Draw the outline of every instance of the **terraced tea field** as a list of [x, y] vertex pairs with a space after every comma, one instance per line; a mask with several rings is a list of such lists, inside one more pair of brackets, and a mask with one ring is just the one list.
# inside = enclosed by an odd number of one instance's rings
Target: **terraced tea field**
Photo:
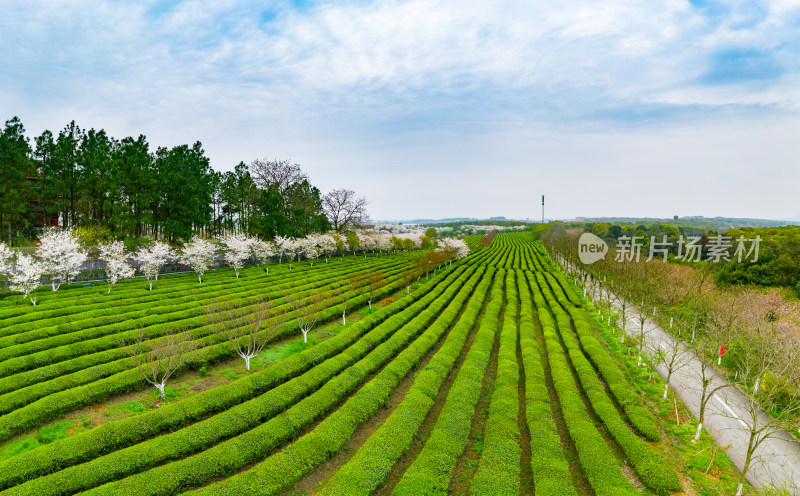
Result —
[[[230, 494], [411, 495], [479, 494], [598, 495], [669, 494], [683, 487], [659, 422], [600, 337], [593, 315], [529, 233], [496, 235], [490, 246], [448, 266], [407, 294], [407, 272], [414, 268], [413, 255], [350, 257], [321, 264], [246, 269], [238, 280], [227, 270], [211, 272], [200, 286], [192, 275], [169, 277], [148, 292], [143, 281], [124, 281], [108, 296], [103, 288], [74, 288], [47, 296], [34, 308], [5, 297], [0, 306], [0, 440], [5, 441], [83, 407], [148, 387], [122, 343], [143, 330], [148, 338], [161, 339], [171, 328], [187, 329], [200, 346], [194, 368], [234, 358], [233, 347], [209, 325], [203, 309], [214, 301], [236, 300], [250, 305], [269, 295], [279, 311], [290, 313], [288, 298], [293, 294], [324, 294], [323, 322], [341, 318], [342, 304], [329, 292], [355, 271], [380, 270], [387, 282], [377, 297], [394, 295], [394, 300], [307, 349], [253, 371], [233, 381], [147, 411], [98, 426], [0, 461], [0, 490], [9, 495], [101, 494], [108, 495]], [[298, 334], [295, 321], [284, 323], [276, 339]], [[367, 304], [365, 296], [354, 296], [349, 308], [355, 310]]]

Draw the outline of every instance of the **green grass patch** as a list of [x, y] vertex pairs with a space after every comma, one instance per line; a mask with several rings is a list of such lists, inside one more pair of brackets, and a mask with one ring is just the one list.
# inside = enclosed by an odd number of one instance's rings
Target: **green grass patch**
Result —
[[35, 437], [26, 437], [19, 440], [9, 442], [1, 452], [0, 450], [0, 459], [4, 460], [36, 448], [43, 444]]
[[37, 433], [33, 435], [10, 441], [0, 448], [0, 460], [4, 460], [25, 452], [32, 450], [60, 439], [67, 438], [73, 434], [69, 430], [75, 431], [75, 426], [73, 422], [62, 421], [45, 426], [39, 429]]
[[374, 313], [378, 310], [374, 304], [372, 308], [366, 307], [364, 307], [358, 310], [358, 313], [364, 317], [368, 316]]
[[143, 405], [141, 401], [137, 400], [133, 400], [124, 404], [124, 408], [132, 412], [137, 413], [142, 413], [146, 412], [147, 408]]

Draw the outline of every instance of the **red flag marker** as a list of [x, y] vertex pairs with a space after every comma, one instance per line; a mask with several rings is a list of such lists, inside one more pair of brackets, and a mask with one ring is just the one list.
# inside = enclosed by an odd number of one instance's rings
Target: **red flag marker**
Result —
[[723, 343], [721, 343], [718, 354], [719, 354], [718, 363], [718, 365], [721, 365], [721, 360], [722, 356], [726, 353], [726, 350]]

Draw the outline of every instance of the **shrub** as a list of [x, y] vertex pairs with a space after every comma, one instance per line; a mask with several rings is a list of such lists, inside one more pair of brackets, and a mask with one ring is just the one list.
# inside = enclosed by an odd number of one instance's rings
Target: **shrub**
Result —
[[112, 233], [108, 228], [100, 226], [87, 226], [83, 227], [77, 227], [72, 230], [73, 234], [78, 240], [81, 245], [85, 247], [90, 246], [96, 246], [111, 240], [112, 238]]

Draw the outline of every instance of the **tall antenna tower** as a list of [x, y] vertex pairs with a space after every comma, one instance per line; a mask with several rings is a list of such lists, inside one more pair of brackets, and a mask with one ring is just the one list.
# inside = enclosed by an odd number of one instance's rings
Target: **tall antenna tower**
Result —
[[542, 195], [542, 219], [541, 223], [544, 224], [544, 213], [545, 199], [545, 195]]

